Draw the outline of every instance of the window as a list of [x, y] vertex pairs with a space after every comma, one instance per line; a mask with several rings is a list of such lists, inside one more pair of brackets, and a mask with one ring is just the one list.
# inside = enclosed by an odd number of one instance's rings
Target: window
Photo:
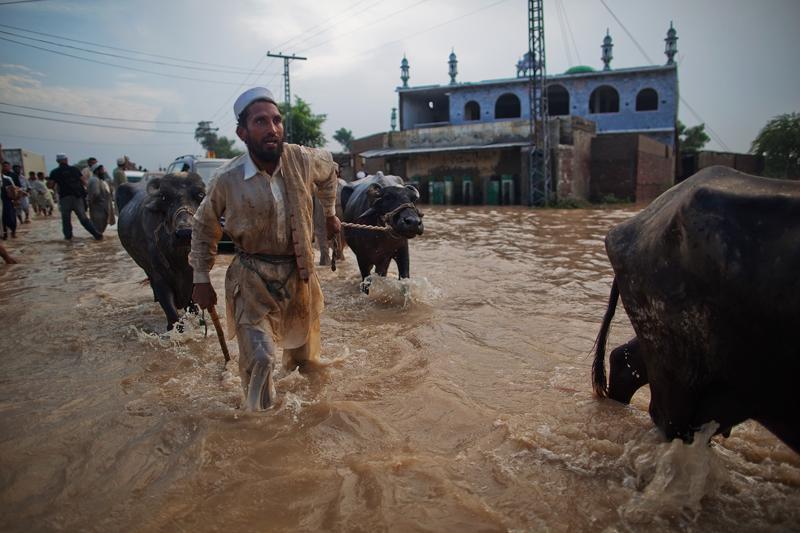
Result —
[[652, 111], [658, 109], [658, 94], [653, 88], [647, 88], [642, 90], [637, 94], [636, 101], [636, 111]]
[[507, 93], [500, 96], [497, 100], [495, 107], [495, 119], [514, 118], [519, 118], [521, 115], [521, 107], [519, 98], [515, 95], [510, 93]]
[[589, 105], [589, 113], [612, 113], [619, 112], [619, 94], [612, 86], [600, 86], [591, 93]]
[[464, 110], [464, 120], [469, 121], [480, 120], [480, 105], [474, 101], [470, 101], [466, 103]]
[[547, 89], [547, 93], [548, 111], [551, 116], [569, 115], [570, 97], [568, 92], [562, 85], [550, 85]]

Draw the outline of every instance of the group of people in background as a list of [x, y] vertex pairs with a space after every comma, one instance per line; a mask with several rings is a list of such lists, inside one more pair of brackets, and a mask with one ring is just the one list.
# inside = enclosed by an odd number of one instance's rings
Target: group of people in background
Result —
[[[67, 154], [60, 153], [55, 156], [58, 166], [46, 177], [43, 172], [29, 171], [26, 178], [23, 168], [2, 160], [2, 182], [0, 189], [2, 200], [2, 239], [16, 238], [18, 225], [31, 223], [31, 210], [36, 217], [48, 217], [53, 214], [56, 196], [61, 216], [63, 237], [68, 241], [73, 238], [72, 213], [76, 215], [83, 228], [92, 235], [95, 240], [102, 240], [105, 229], [116, 221], [113, 197], [116, 188], [128, 181], [125, 171], [128, 160], [123, 157], [118, 159], [116, 167], [110, 176], [95, 157], [89, 157], [82, 168], [70, 165]], [[16, 262], [0, 244], [0, 256], [8, 263]], [[2, 146], [0, 146], [0, 159], [2, 159]]]

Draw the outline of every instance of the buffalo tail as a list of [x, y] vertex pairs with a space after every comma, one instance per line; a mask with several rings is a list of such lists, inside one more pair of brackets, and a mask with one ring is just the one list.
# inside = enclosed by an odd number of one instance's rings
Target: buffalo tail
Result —
[[612, 284], [607, 309], [602, 324], [595, 343], [595, 355], [592, 370], [592, 375], [593, 389], [596, 395], [601, 398], [607, 397], [608, 393], [608, 388], [605, 370], [605, 354], [608, 334], [609, 334], [612, 320], [614, 316], [619, 296], [619, 294], [616, 277]]

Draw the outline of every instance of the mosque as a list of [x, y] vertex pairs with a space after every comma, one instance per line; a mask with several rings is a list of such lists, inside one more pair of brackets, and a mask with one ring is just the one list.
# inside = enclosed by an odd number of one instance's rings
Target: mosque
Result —
[[[392, 112], [392, 130], [353, 141], [354, 170], [397, 174], [418, 185], [423, 202], [447, 204], [523, 204], [528, 196], [527, 171], [530, 125], [529, 70], [534, 66], [528, 52], [515, 64], [516, 77], [475, 82], [458, 82], [458, 59], [452, 51], [448, 63], [449, 84], [409, 86], [411, 66], [407, 57], [402, 57], [397, 109]], [[552, 170], [556, 198], [599, 201], [608, 198], [646, 203], [673, 184], [675, 170], [676, 130], [679, 95], [677, 65], [673, 59], [677, 51], [677, 34], [671, 23], [665, 39], [665, 65], [612, 69], [613, 43], [608, 30], [602, 42], [602, 69], [580, 65], [546, 79]]]

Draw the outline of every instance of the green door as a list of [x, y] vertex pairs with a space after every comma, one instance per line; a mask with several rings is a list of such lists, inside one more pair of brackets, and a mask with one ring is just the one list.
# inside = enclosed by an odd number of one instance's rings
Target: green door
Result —
[[500, 195], [500, 181], [493, 180], [488, 182], [487, 200], [486, 205], [499, 205]]

